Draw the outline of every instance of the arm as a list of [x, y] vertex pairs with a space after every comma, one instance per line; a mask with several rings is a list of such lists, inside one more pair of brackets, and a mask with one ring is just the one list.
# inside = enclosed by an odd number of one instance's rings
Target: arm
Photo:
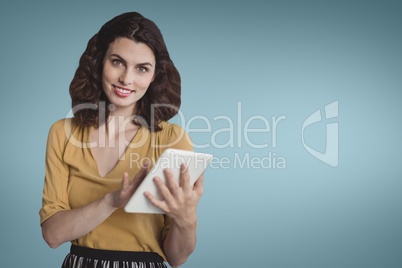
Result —
[[100, 224], [107, 218], [117, 209], [125, 206], [131, 196], [141, 183], [147, 172], [148, 164], [146, 164], [136, 175], [130, 184], [127, 173], [124, 174], [121, 186], [121, 189], [108, 193], [103, 197], [89, 204], [79, 208], [67, 210], [63, 210], [56, 213], [48, 219], [42, 223], [42, 234], [44, 239], [50, 247], [55, 248], [65, 242], [73, 240], [83, 236], [88, 233]]
[[197, 220], [196, 209], [201, 197], [203, 193], [203, 175], [198, 179], [193, 188], [190, 184], [190, 179], [188, 171], [186, 167], [182, 165], [178, 184], [170, 171], [166, 169], [164, 172], [166, 179], [166, 185], [156, 176], [154, 180], [162, 195], [163, 201], [158, 200], [148, 192], [144, 193], [154, 205], [166, 212], [164, 213], [172, 219], [171, 225], [163, 246], [169, 264], [174, 267], [181, 265], [185, 262], [190, 254], [194, 251], [196, 244], [196, 232]]
[[115, 209], [111, 204], [111, 194], [107, 194], [106, 196], [80, 208], [68, 210], [63, 210], [56, 213], [48, 219], [42, 224], [42, 234], [45, 241], [50, 247], [55, 248], [65, 242], [73, 240], [83, 236], [91, 231], [106, 219], [109, 215], [113, 213]]
[[179, 226], [173, 221], [171, 225], [163, 247], [168, 261], [172, 267], [176, 267], [186, 262], [190, 254], [194, 251], [196, 244], [196, 226], [197, 224], [195, 219], [195, 221], [184, 226]]

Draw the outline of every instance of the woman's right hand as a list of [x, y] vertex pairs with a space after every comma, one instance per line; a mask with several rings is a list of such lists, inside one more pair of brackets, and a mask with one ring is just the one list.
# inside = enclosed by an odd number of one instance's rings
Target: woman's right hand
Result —
[[140, 170], [135, 176], [131, 183], [129, 181], [128, 174], [126, 171], [123, 175], [123, 179], [121, 185], [121, 189], [114, 191], [111, 193], [112, 197], [112, 202], [111, 206], [114, 208], [121, 208], [125, 206], [131, 197], [137, 189], [147, 174], [148, 172], [149, 162], [147, 161], [141, 168]]

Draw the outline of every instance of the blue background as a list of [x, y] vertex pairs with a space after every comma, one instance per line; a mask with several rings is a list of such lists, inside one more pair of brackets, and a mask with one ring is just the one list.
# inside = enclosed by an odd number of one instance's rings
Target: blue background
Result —
[[[310, 267], [402, 267], [402, 165], [400, 156], [402, 147], [402, 68], [402, 1], [88, 1], [15, 1], [1, 4], [0, 12], [1, 106], [1, 148], [2, 186], [0, 191], [2, 267], [59, 267], [68, 250], [68, 243], [52, 250], [42, 240], [39, 222], [47, 132], [52, 123], [66, 116], [70, 108], [68, 87], [88, 40], [106, 21], [123, 12], [134, 10], [155, 21], [163, 33], [171, 55], [182, 76], [182, 111], [187, 120], [201, 115], [211, 122], [211, 131], [192, 134], [195, 143], [211, 145], [198, 150], [213, 153], [217, 159], [228, 158], [230, 163], [226, 168], [209, 168], [206, 174], [205, 193], [198, 209], [199, 223], [197, 248], [183, 267]], [[333, 101], [339, 102], [339, 117], [329, 121], [339, 123], [339, 165], [334, 168], [316, 159], [304, 149], [301, 139], [301, 126], [308, 116]], [[250, 133], [249, 138], [256, 144], [270, 144], [267, 148], [258, 149], [247, 145], [244, 135], [237, 135], [246, 120], [257, 115], [267, 118], [286, 116], [278, 125], [276, 147], [272, 146], [272, 133]], [[265, 157], [273, 153], [286, 160], [286, 168], [234, 167], [235, 156]], [[306, 142], [315, 149], [325, 151], [326, 120], [306, 128]], [[234, 121], [234, 146], [222, 146], [230, 139], [230, 133], [215, 133], [215, 145], [211, 143], [213, 134], [229, 124], [223, 120], [216, 120], [216, 116], [226, 116]], [[193, 120], [192, 128], [207, 128], [203, 120]], [[262, 128], [262, 121], [255, 120], [249, 127]], [[238, 106], [241, 102], [242, 123], [238, 124]]]

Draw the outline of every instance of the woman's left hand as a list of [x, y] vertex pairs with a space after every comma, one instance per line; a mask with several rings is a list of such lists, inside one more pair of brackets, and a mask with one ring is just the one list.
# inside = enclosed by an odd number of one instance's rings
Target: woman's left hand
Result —
[[203, 193], [203, 174], [199, 177], [193, 187], [190, 182], [190, 176], [187, 168], [183, 163], [180, 168], [180, 172], [179, 183], [168, 168], [164, 170], [164, 173], [166, 180], [165, 184], [159, 177], [154, 177], [154, 181], [161, 194], [162, 200], [156, 199], [153, 195], [146, 191], [145, 194], [152, 204], [162, 210], [178, 225], [184, 226], [190, 224], [194, 224], [196, 221], [196, 209], [201, 197]]

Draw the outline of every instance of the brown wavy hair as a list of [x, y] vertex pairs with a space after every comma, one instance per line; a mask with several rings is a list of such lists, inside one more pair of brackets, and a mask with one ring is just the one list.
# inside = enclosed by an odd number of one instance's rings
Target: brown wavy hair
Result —
[[167, 121], [177, 114], [181, 103], [181, 81], [179, 73], [171, 60], [161, 32], [155, 23], [136, 12], [128, 12], [115, 17], [103, 25], [99, 31], [88, 42], [86, 49], [80, 59], [79, 65], [71, 82], [69, 90], [72, 101], [72, 106], [75, 119], [80, 126], [93, 126], [98, 127], [105, 122], [110, 113], [109, 106], [110, 102], [104, 92], [102, 85], [102, 79], [103, 61], [110, 44], [118, 37], [123, 37], [128, 38], [136, 42], [140, 42], [145, 44], [151, 48], [155, 56], [156, 63], [155, 72], [155, 77], [144, 96], [138, 101], [134, 113], [136, 116], [133, 122], [138, 125], [145, 125], [153, 131], [157, 131], [161, 129], [158, 124], [162, 121]]

